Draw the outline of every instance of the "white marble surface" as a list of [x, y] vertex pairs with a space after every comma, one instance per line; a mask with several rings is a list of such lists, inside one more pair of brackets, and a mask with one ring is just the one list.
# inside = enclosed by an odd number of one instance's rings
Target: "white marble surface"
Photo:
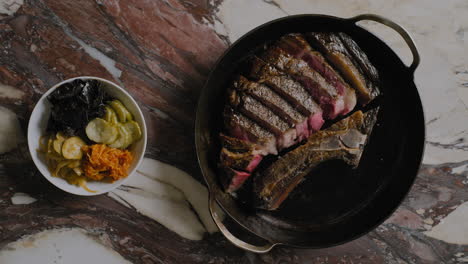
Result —
[[0, 14], [11, 15], [15, 13], [23, 4], [23, 0], [0, 0]]
[[20, 99], [24, 96], [24, 92], [17, 89], [11, 86], [3, 84], [0, 83], [0, 97], [12, 99]]
[[[465, 202], [452, 212], [437, 225], [433, 227], [430, 231], [425, 232], [425, 234], [431, 237], [453, 244], [468, 245], [468, 202]], [[433, 224], [429, 222], [428, 224]]]
[[128, 207], [132, 207], [142, 214], [151, 218], [185, 238], [193, 240], [198, 240], [202, 239], [205, 232], [212, 233], [217, 232], [218, 229], [211, 218], [208, 207], [208, 192], [206, 188], [186, 173], [174, 167], [153, 159], [145, 158], [141, 164], [137, 171], [137, 176], [131, 178], [121, 187], [109, 193], [109, 196]]
[[17, 192], [19, 193], [15, 193], [11, 198], [11, 203], [15, 205], [28, 204], [29, 204], [33, 203], [37, 201], [37, 199], [25, 193]]
[[28, 236], [22, 238], [12, 243], [8, 244], [0, 250], [0, 263], [5, 264], [26, 264], [30, 263], [45, 264], [69, 264], [100, 263], [126, 264], [131, 263], [126, 260], [120, 255], [111, 250], [111, 245], [106, 244], [106, 237], [101, 237], [97, 234], [90, 234], [82, 229], [74, 228], [72, 229], [64, 229], [48, 230]]
[[12, 150], [16, 148], [19, 142], [23, 141], [22, 132], [19, 122], [17, 118], [16, 114], [7, 108], [0, 106], [0, 154], [2, 154]]

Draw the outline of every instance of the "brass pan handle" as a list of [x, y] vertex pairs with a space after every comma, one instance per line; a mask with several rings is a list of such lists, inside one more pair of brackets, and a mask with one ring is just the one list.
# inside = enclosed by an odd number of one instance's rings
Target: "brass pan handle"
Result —
[[240, 248], [251, 252], [258, 253], [266, 253], [270, 251], [273, 247], [278, 244], [273, 243], [269, 243], [262, 246], [258, 246], [252, 245], [241, 240], [236, 237], [228, 230], [215, 210], [216, 206], [216, 200], [213, 194], [210, 194], [209, 201], [209, 208], [213, 219], [215, 223], [218, 227], [220, 231], [231, 243]]
[[372, 14], [363, 14], [349, 19], [355, 23], [359, 21], [365, 20], [369, 20], [377, 22], [385, 25], [391, 28], [401, 35], [409, 47], [412, 53], [413, 57], [413, 61], [408, 69], [413, 73], [420, 63], [420, 56], [418, 50], [414, 41], [406, 29], [394, 22], [384, 17], [378, 15]]

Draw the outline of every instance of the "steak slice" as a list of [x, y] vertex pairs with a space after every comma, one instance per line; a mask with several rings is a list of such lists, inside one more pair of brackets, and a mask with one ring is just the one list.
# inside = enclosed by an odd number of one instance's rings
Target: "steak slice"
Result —
[[335, 87], [339, 95], [343, 95], [345, 104], [343, 112], [341, 114], [346, 114], [353, 110], [356, 104], [356, 95], [354, 90], [349, 87], [349, 86], [335, 70], [329, 65], [321, 54], [312, 48], [301, 34], [294, 33], [283, 36], [278, 42], [278, 45], [287, 52], [296, 58], [305, 61], [312, 69], [316, 71], [328, 82]]
[[243, 153], [250, 152], [254, 155], [260, 155], [262, 154], [261, 147], [254, 143], [248, 141], [233, 137], [228, 136], [222, 133], [220, 133], [219, 137], [221, 142], [221, 146], [233, 152]]
[[319, 164], [325, 161], [336, 159], [341, 159], [350, 165], [354, 167], [358, 165], [365, 145], [376, 121], [377, 109], [368, 112], [364, 115], [360, 110], [349, 117], [342, 120], [328, 129], [320, 131], [310, 136], [306, 143], [287, 153], [272, 164], [264, 171], [255, 175], [254, 182], [254, 189], [256, 197], [256, 207], [269, 210], [276, 210], [288, 196], [291, 191], [298, 185], [309, 172]]
[[227, 192], [233, 192], [240, 188], [245, 181], [250, 175], [252, 171], [256, 168], [263, 158], [256, 144], [246, 141], [220, 134], [220, 138], [222, 147], [220, 155], [219, 166], [221, 172], [220, 177], [223, 186]]
[[226, 166], [220, 165], [220, 170], [222, 175], [223, 176], [219, 177], [220, 181], [226, 192], [231, 193], [235, 192], [250, 176], [251, 175], [249, 172], [239, 171]]
[[256, 168], [261, 161], [263, 157], [259, 152], [256, 144], [246, 141], [220, 134], [220, 138], [222, 146], [220, 157], [220, 164], [227, 167], [242, 171], [251, 172]]
[[256, 168], [261, 161], [263, 157], [260, 155], [254, 155], [250, 152], [241, 153], [239, 152], [234, 152], [226, 148], [222, 148], [220, 155], [220, 160], [221, 164], [234, 169], [242, 171], [251, 172]]
[[238, 89], [238, 88], [249, 84], [245, 78], [234, 82], [233, 87], [228, 92], [229, 103], [232, 107], [248, 117], [267, 130], [273, 133], [276, 137], [277, 149], [282, 150], [280, 149], [286, 148], [295, 144], [297, 136], [295, 128], [291, 127], [270, 109], [251, 96], [242, 91], [242, 88]]
[[260, 154], [265, 155], [272, 154], [276, 155], [278, 152], [276, 145], [276, 138], [274, 134], [267, 130], [262, 127], [251, 119], [240, 113], [228, 106], [229, 107], [225, 107], [223, 114], [224, 122], [224, 126], [229, 135], [233, 137], [255, 143], [260, 147], [258, 149]]
[[[370, 61], [367, 56], [358, 45], [350, 36], [345, 33], [339, 32], [337, 34], [349, 52], [358, 64], [365, 74], [367, 78], [377, 86], [380, 82], [379, 73], [375, 67]], [[371, 93], [374, 93], [374, 98], [379, 94], [379, 90], [377, 89], [375, 90], [371, 90]]]
[[[307, 39], [311, 45], [323, 53], [333, 66], [337, 68], [342, 73], [344, 78], [350, 83], [357, 92], [359, 101], [363, 105], [365, 105], [375, 98], [378, 94], [378, 88], [366, 75], [358, 62], [356, 62], [355, 58], [368, 66], [371, 65], [366, 56], [364, 59], [365, 55], [359, 48], [355, 42], [345, 36], [348, 46], [357, 54], [353, 57], [350, 53], [345, 45], [338, 35], [331, 33], [321, 33], [313, 32], [305, 34]], [[378, 78], [374, 75], [373, 79]], [[372, 71], [370, 67], [368, 71]]]
[[305, 61], [295, 58], [277, 46], [272, 46], [263, 53], [261, 57], [264, 61], [276, 67], [280, 70], [286, 72], [303, 85], [317, 103], [318, 102], [323, 111], [326, 118], [332, 119], [344, 111], [344, 100], [342, 95], [339, 95], [337, 90], [330, 84], [317, 72], [310, 68]]
[[251, 61], [249, 77], [261, 84], [265, 84], [275, 91], [279, 95], [291, 104], [299, 112], [303, 115], [308, 116], [308, 125], [310, 132], [319, 131], [324, 122], [322, 111], [318, 105], [301, 84], [294, 80], [288, 75], [285, 73], [280, 71], [273, 66], [265, 62], [257, 57], [253, 57]]

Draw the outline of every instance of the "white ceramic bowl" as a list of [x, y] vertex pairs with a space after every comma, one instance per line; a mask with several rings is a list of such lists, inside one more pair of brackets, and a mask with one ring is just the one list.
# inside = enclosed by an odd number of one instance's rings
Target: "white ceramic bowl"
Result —
[[[28, 144], [30, 153], [35, 164], [44, 177], [57, 187], [67, 192], [78, 195], [89, 196], [102, 194], [110, 191], [121, 185], [127, 180], [135, 175], [135, 171], [143, 159], [146, 147], [147, 139], [147, 132], [144, 117], [138, 105], [128, 92], [116, 84], [102, 78], [85, 76], [68, 79], [55, 85], [44, 94], [37, 103], [31, 115], [28, 126]], [[90, 181], [87, 184], [90, 189], [97, 191], [94, 193], [89, 192], [78, 186], [70, 184], [64, 179], [52, 176], [47, 167], [45, 161], [45, 157], [38, 152], [40, 137], [46, 134], [47, 123], [50, 115], [51, 104], [46, 97], [57, 88], [63, 84], [74, 80], [79, 79], [88, 80], [92, 79], [100, 81], [103, 85], [103, 89], [111, 96], [121, 101], [134, 116], [136, 122], [140, 125], [142, 132], [142, 137], [136, 142], [131, 145], [130, 150], [134, 158], [130, 167], [126, 178], [110, 183]]]

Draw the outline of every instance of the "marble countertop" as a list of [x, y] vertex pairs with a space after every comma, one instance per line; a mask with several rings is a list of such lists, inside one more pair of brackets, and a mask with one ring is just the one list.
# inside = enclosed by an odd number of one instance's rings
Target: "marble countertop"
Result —
[[[0, 0], [0, 263], [98, 263], [443, 263], [468, 263], [468, 15], [468, 1], [382, 0], [223, 0], [133, 0]], [[201, 180], [195, 157], [193, 137], [194, 112], [198, 95], [211, 67], [228, 46], [249, 30], [271, 19], [299, 13], [317, 13], [348, 17], [364, 13], [373, 13], [385, 16], [404, 26], [416, 40], [422, 60], [415, 74], [415, 80], [424, 105], [427, 125], [426, 149], [422, 169], [408, 197], [391, 218], [366, 236], [340, 246], [319, 250], [296, 249], [280, 247], [265, 255], [250, 254], [234, 247], [212, 228], [203, 211], [191, 197], [191, 189], [206, 195], [206, 189], [197, 182], [172, 192], [174, 185], [160, 180], [165, 175], [177, 175], [180, 179]], [[149, 134], [145, 165], [151, 171], [140, 170], [141, 177], [108, 194], [94, 197], [80, 197], [67, 194], [53, 187], [39, 174], [30, 158], [25, 137], [29, 117], [35, 103], [45, 91], [61, 80], [82, 75], [97, 76], [111, 80], [125, 87], [139, 102], [146, 118]], [[411, 63], [411, 53], [397, 34], [386, 27], [363, 21], [361, 25], [385, 40], [407, 64]]]

